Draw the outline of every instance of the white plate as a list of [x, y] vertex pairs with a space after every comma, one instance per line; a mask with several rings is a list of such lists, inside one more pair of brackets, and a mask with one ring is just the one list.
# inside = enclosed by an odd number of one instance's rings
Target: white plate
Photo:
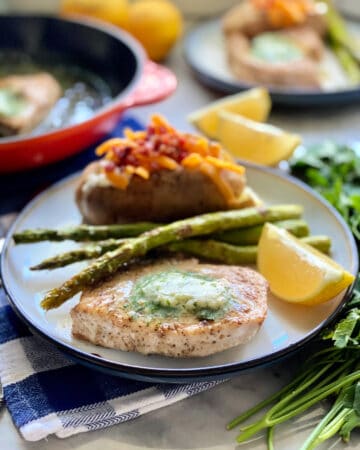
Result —
[[[252, 87], [249, 83], [240, 81], [232, 74], [227, 61], [225, 43], [220, 21], [216, 20], [203, 23], [195, 27], [186, 37], [184, 46], [186, 59], [199, 78], [207, 85], [226, 93], [233, 93]], [[277, 103], [289, 105], [302, 105], [306, 106], [313, 105], [321, 106], [327, 104], [333, 104], [353, 102], [360, 100], [360, 86], [352, 86], [333, 53], [328, 49], [321, 64], [321, 71], [324, 75], [322, 82], [324, 91], [317, 91], [295, 88], [268, 87], [273, 99]], [[348, 25], [353, 35], [360, 39], [360, 29], [359, 24], [351, 22]]]
[[[269, 301], [269, 313], [257, 336], [249, 343], [205, 358], [175, 359], [158, 356], [144, 356], [140, 354], [102, 348], [73, 338], [71, 332], [70, 310], [78, 300], [78, 296], [57, 309], [46, 313], [39, 307], [40, 299], [47, 290], [59, 284], [84, 267], [84, 263], [78, 263], [67, 268], [44, 272], [30, 272], [29, 267], [50, 256], [77, 246], [72, 243], [44, 243], [14, 246], [10, 234], [28, 228], [44, 227], [48, 228], [59, 227], [80, 223], [81, 218], [74, 201], [74, 191], [77, 180], [76, 176], [64, 180], [44, 192], [25, 208], [14, 224], [6, 241], [2, 257], [2, 274], [5, 288], [16, 311], [32, 328], [50, 340], [74, 358], [83, 363], [121, 375], [149, 380], [154, 379], [165, 381], [185, 381], [228, 376], [237, 372], [273, 361], [298, 349], [309, 340], [338, 313], [345, 296], [345, 292], [326, 304], [312, 308], [290, 305], [273, 298]], [[341, 217], [325, 202], [305, 185], [276, 171], [250, 166], [247, 170], [248, 182], [268, 204], [291, 203], [302, 204], [305, 209], [304, 217], [308, 222], [313, 234], [325, 234], [331, 237], [333, 242], [332, 257], [355, 275], [358, 269], [358, 257], [354, 239]]]

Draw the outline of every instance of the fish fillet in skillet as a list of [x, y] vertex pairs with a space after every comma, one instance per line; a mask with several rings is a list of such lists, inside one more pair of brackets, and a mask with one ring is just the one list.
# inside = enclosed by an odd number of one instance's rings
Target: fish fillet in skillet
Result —
[[13, 75], [6, 77], [0, 79], [0, 136], [9, 136], [28, 132], [35, 128], [47, 115], [60, 97], [62, 91], [60, 86], [56, 79], [48, 73], [40, 73], [24, 75]]

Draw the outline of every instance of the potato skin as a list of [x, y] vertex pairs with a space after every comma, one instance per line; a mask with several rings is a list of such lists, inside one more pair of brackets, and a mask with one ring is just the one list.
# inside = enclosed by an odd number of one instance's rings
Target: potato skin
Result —
[[[142, 221], [167, 222], [203, 213], [229, 209], [237, 206], [229, 205], [227, 201], [211, 179], [199, 171], [181, 168], [174, 170], [161, 170], [153, 172], [147, 181], [137, 176], [133, 176], [126, 190], [110, 186], [93, 185], [84, 187], [90, 175], [100, 173], [102, 169], [99, 162], [93, 162], [82, 173], [76, 192], [76, 201], [85, 223], [96, 225]], [[222, 175], [229, 183], [236, 197], [240, 197], [245, 185], [245, 177], [234, 172], [223, 170]]]

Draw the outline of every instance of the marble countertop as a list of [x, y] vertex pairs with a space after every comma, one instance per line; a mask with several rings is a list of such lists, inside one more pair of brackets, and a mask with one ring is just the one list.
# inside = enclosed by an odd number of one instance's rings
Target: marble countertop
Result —
[[[0, 410], [0, 449], [7, 450], [85, 450], [119, 450], [160, 449], [164, 450], [197, 449], [221, 450], [240, 448], [246, 450], [266, 450], [266, 444], [263, 436], [239, 447], [235, 442], [236, 430], [229, 432], [225, 430], [226, 423], [238, 414], [280, 388], [297, 368], [300, 359], [296, 356], [279, 364], [245, 373], [206, 392], [163, 409], [150, 413], [135, 420], [103, 430], [78, 435], [63, 440], [53, 437], [40, 442], [30, 443], [24, 441], [16, 430], [6, 409]], [[303, 135], [305, 142], [314, 142], [326, 139], [335, 139], [341, 142], [349, 142], [359, 137], [360, 105], [348, 107], [311, 111], [275, 110], [269, 119], [272, 123]], [[191, 130], [191, 126], [186, 122], [186, 115], [195, 109], [204, 105], [219, 96], [198, 83], [193, 77], [183, 58], [181, 44], [171, 55], [166, 63], [177, 75], [179, 82], [178, 90], [172, 97], [160, 104], [135, 109], [130, 113], [145, 122], [151, 113], [159, 112], [167, 116], [171, 123], [182, 130]], [[318, 408], [295, 422], [276, 429], [276, 450], [297, 450], [320, 416], [324, 404]], [[360, 447], [360, 437], [354, 433], [352, 442], [347, 446], [337, 441], [325, 444], [322, 449], [347, 449], [352, 450]]]

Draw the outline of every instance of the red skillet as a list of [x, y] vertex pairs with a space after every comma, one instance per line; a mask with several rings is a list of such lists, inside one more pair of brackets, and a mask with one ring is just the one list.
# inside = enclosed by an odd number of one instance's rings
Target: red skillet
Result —
[[131, 107], [153, 103], [163, 99], [171, 94], [176, 88], [177, 81], [174, 74], [166, 68], [146, 60], [143, 50], [137, 42], [126, 33], [114, 27], [88, 21], [82, 21], [51, 17], [33, 16], [0, 16], [0, 53], [3, 49], [24, 52], [36, 61], [49, 57], [62, 60], [64, 65], [75, 62], [83, 68], [94, 71], [109, 85], [113, 93], [113, 100], [94, 114], [90, 119], [80, 123], [36, 136], [26, 135], [0, 139], [0, 172], [8, 172], [28, 169], [60, 160], [76, 153], [102, 138], [114, 128], [124, 111]]

